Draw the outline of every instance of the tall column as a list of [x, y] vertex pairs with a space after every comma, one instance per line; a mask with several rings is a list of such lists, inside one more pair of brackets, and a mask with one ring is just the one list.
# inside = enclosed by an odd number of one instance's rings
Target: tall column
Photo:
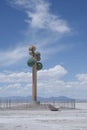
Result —
[[37, 75], [36, 62], [35, 64], [32, 68], [32, 100], [33, 102], [37, 102]]
[[37, 71], [41, 70], [43, 66], [42, 63], [38, 62], [41, 60], [40, 55], [40, 53], [38, 52], [36, 52], [36, 47], [33, 45], [29, 47], [29, 55], [31, 55], [31, 57], [32, 58], [28, 59], [27, 63], [29, 67], [32, 67], [32, 102], [38, 104], [41, 102], [37, 101]]

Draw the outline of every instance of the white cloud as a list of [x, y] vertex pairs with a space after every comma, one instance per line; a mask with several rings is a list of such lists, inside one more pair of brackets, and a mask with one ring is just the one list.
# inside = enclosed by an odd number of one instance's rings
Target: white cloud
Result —
[[79, 74], [77, 75], [76, 76], [79, 81], [86, 81], [87, 83], [87, 74]]
[[20, 83], [27, 82], [31, 81], [31, 73], [30, 72], [24, 73], [26, 72], [21, 72], [17, 73], [13, 73], [9, 74], [5, 73], [7, 74], [3, 73], [0, 73], [0, 82], [3, 83]]
[[[56, 65], [56, 66], [47, 70], [42, 70], [40, 72], [38, 72], [38, 78], [40, 80], [42, 79], [42, 80], [44, 79], [46, 81], [48, 82], [48, 80], [57, 80], [60, 79], [62, 77], [67, 74], [67, 70], [66, 70], [61, 66], [60, 65]], [[42, 78], [43, 77], [43, 78]]]
[[[26, 82], [27, 83], [31, 81], [32, 74], [29, 72], [21, 72], [17, 73], [9, 73], [11, 74], [7, 73], [9, 74], [5, 73], [0, 73], [0, 82], [3, 83], [7, 83], [5, 82], [10, 83], [19, 83], [23, 82], [21, 83]], [[38, 79], [40, 80], [44, 78], [42, 77], [50, 79], [51, 78], [56, 78], [57, 80], [65, 75], [67, 72], [62, 66], [58, 65], [54, 67], [47, 70], [43, 70], [39, 72], [38, 73]]]
[[27, 12], [28, 18], [27, 20], [26, 20], [32, 28], [41, 29], [45, 29], [53, 31], [53, 32], [64, 33], [70, 32], [71, 29], [70, 28], [68, 25], [68, 23], [64, 20], [58, 16], [55, 16], [57, 15], [51, 13], [50, 8], [50, 3], [44, 0], [34, 0], [36, 1], [32, 0], [12, 0], [11, 3], [16, 6], [19, 6], [25, 9], [26, 14]]
[[80, 74], [76, 75], [77, 78], [80, 83], [84, 86], [86, 86], [87, 84], [87, 74]]
[[50, 14], [51, 13], [47, 11], [49, 10], [45, 9], [48, 7], [43, 8], [43, 4], [38, 6], [41, 6], [39, 10], [39, 7], [35, 9], [37, 10], [34, 12], [27, 12], [29, 18], [31, 18], [31, 22], [30, 20], [27, 20], [28, 24], [29, 22], [33, 28], [43, 29], [47, 29], [53, 31], [54, 32], [63, 33], [70, 32], [70, 29], [65, 21], [61, 19], [54, 15]]
[[0, 52], [0, 66], [6, 66], [11, 65], [18, 62], [22, 59], [26, 57], [28, 51], [26, 50], [29, 48], [21, 46], [19, 47], [17, 47], [17, 48], [13, 50], [12, 48], [12, 50]]

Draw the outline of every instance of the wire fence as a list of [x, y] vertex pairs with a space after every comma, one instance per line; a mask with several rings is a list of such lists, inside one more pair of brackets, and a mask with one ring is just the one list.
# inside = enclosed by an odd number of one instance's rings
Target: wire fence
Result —
[[[24, 110], [30, 110], [31, 108], [31, 102], [27, 101], [28, 100], [24, 101], [20, 101], [7, 99], [8, 100], [0, 100], [0, 110], [4, 110], [8, 109], [9, 111], [9, 109], [16, 110], [21, 110], [19, 109]], [[42, 105], [43, 106], [47, 106], [43, 108], [47, 108], [48, 103], [49, 104], [53, 104], [52, 105], [58, 108], [69, 109], [75, 109], [75, 100], [70, 100], [72, 101], [68, 100], [70, 101], [55, 101], [51, 102], [53, 101], [49, 102], [45, 101], [46, 102], [40, 102], [40, 109]]]

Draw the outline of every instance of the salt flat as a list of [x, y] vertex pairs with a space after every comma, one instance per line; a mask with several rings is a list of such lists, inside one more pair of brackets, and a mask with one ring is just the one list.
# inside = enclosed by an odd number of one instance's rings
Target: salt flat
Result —
[[37, 111], [19, 110], [12, 111], [6, 110], [8, 111], [1, 111], [0, 109], [0, 130], [87, 130], [87, 103], [84, 104], [80, 103], [81, 104], [77, 104], [76, 107], [77, 109], [68, 110], [52, 111]]

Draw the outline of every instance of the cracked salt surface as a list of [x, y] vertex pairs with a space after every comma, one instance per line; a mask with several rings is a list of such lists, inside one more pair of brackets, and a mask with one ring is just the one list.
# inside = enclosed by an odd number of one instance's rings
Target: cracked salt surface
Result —
[[[84, 106], [82, 109], [82, 105], [85, 105], [83, 104], [79, 104], [79, 107], [76, 108], [79, 108], [74, 110], [70, 110], [54, 111], [56, 112], [50, 111], [25, 111], [27, 110], [23, 111], [25, 110], [19, 111], [20, 110], [16, 111], [0, 111], [0, 130], [87, 130], [87, 111], [86, 106], [84, 110]], [[87, 104], [86, 102], [85, 106]], [[81, 110], [80, 108], [81, 105]]]

